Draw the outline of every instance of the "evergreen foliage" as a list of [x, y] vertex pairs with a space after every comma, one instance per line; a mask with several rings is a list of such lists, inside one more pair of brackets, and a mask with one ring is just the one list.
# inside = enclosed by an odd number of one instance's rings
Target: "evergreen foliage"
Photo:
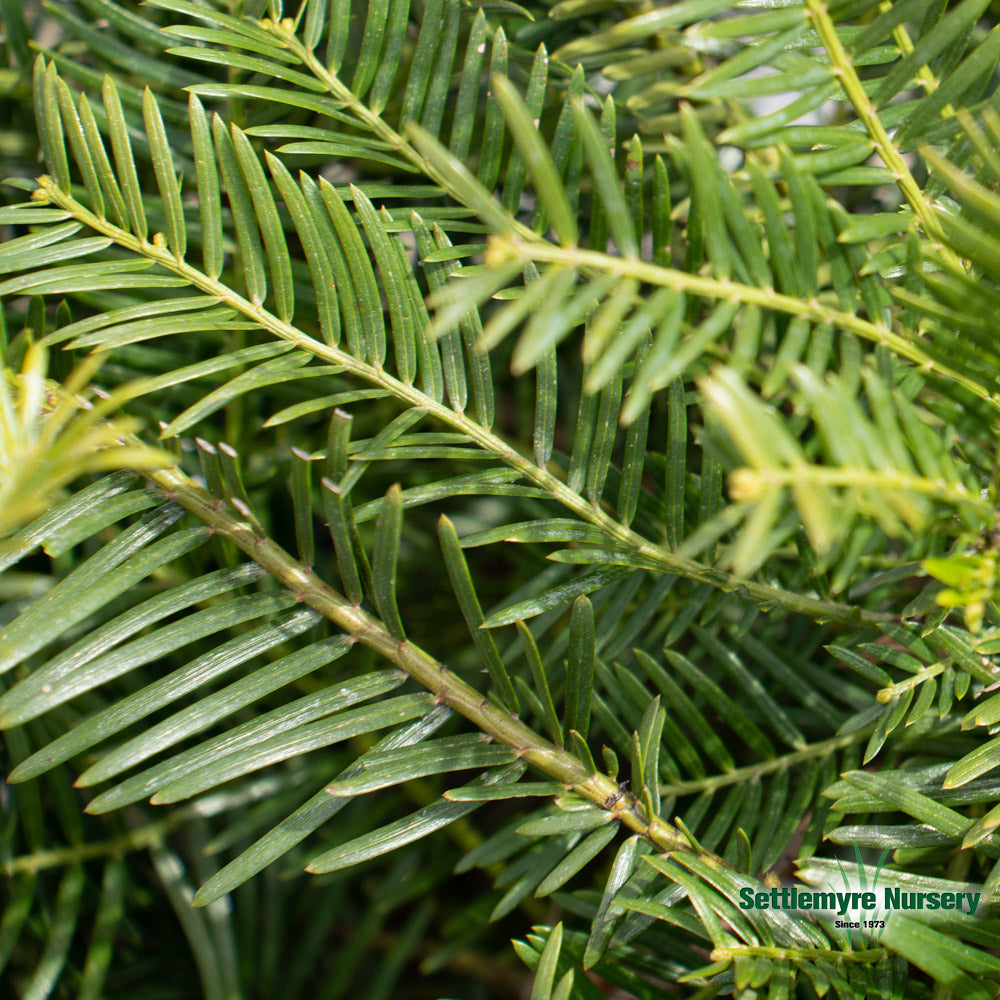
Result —
[[[8, 995], [27, 998], [514, 997], [536, 1000], [736, 996], [991, 1000], [1000, 988], [1000, 923], [989, 907], [1000, 883], [998, 454], [1000, 270], [1000, 26], [990, 0], [686, 0], [658, 5], [638, 0], [146, 0], [1, 1], [4, 187], [0, 256], [0, 725], [3, 735], [1, 980]], [[885, 884], [928, 890], [982, 886], [980, 913], [899, 914], [870, 942], [811, 914], [741, 909], [740, 889], [838, 879], [845, 858], [870, 881], [886, 847]]]

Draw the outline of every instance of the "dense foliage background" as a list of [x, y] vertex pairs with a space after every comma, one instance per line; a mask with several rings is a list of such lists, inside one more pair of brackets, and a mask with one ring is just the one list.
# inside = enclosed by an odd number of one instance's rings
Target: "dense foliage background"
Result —
[[[0, 275], [0, 725], [2, 729], [0, 994], [23, 998], [488, 997], [994, 997], [1000, 977], [1000, 927], [987, 905], [1000, 879], [996, 533], [1000, 181], [996, 6], [985, 0], [526, 1], [177, 0], [2, 3]], [[929, 889], [986, 883], [979, 914], [894, 914], [878, 941], [853, 941], [827, 919], [739, 909], [740, 887], [840, 880], [839, 858], [869, 879], [888, 849], [879, 883]]]

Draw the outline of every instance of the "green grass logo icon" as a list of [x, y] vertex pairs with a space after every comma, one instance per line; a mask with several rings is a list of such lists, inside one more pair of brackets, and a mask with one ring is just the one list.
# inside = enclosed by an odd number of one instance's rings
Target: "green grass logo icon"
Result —
[[[857, 881], [860, 892], [877, 892], [878, 879], [890, 850], [889, 846], [884, 849], [876, 865], [870, 887], [868, 883], [865, 868], [860, 849], [856, 841], [853, 841], [857, 871]], [[866, 921], [863, 914], [859, 921], [861, 928], [856, 931], [852, 929], [848, 930], [848, 947], [854, 949], [854, 936], [856, 932], [858, 944], [861, 947], [863, 938], [866, 934], [871, 942], [878, 942], [884, 932], [885, 926], [885, 920], [874, 921], [876, 926], [865, 928]], [[838, 858], [837, 863], [846, 891], [852, 891], [851, 881], [841, 862]]]

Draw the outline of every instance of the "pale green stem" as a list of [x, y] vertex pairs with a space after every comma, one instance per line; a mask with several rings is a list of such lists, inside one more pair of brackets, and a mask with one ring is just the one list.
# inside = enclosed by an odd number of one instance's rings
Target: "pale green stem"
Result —
[[681, 556], [642, 537], [570, 488], [556, 476], [516, 451], [510, 444], [466, 415], [430, 398], [413, 385], [399, 381], [382, 368], [363, 362], [339, 347], [320, 342], [177, 257], [158, 241], [142, 240], [92, 213], [44, 176], [38, 180], [41, 194], [93, 229], [104, 234], [123, 247], [152, 260], [252, 320], [274, 336], [327, 361], [372, 384], [380, 386], [410, 407], [420, 408], [447, 425], [459, 431], [484, 450], [517, 471], [574, 514], [601, 529], [616, 546], [641, 558], [645, 566], [709, 584], [725, 592], [737, 592], [759, 605], [804, 614], [819, 620], [874, 623], [895, 620], [896, 616], [798, 594], [748, 580]]
[[[373, 111], [332, 71], [317, 58], [314, 52], [305, 47], [288, 27], [275, 25], [271, 22], [268, 26], [328, 90], [330, 94], [340, 100], [364, 125], [443, 189], [448, 192], [450, 186], [448, 178], [437, 170], [406, 138], [393, 128], [377, 113]], [[518, 233], [526, 238], [537, 239], [541, 238], [529, 228], [512, 217], [511, 221]]]
[[913, 675], [898, 683], [881, 688], [876, 695], [876, 699], [879, 703], [887, 704], [895, 698], [909, 690], [915, 688], [943, 672], [945, 667], [942, 662], [922, 669]]
[[986, 521], [992, 521], [996, 513], [991, 504], [969, 492], [962, 483], [952, 483], [898, 472], [846, 467], [825, 467], [801, 465], [790, 468], [740, 468], [734, 472], [734, 499], [754, 499], [774, 488], [794, 485], [804, 480], [821, 485], [859, 489], [873, 489], [886, 492], [911, 492], [925, 494], [957, 507], [970, 508]]
[[36, 872], [56, 867], [63, 867], [102, 857], [116, 857], [126, 853], [142, 850], [162, 844], [167, 834], [190, 817], [182, 811], [178, 811], [166, 819], [128, 832], [110, 840], [81, 843], [53, 849], [35, 851], [30, 854], [14, 857], [3, 866], [4, 875], [11, 877], [19, 874]]
[[831, 61], [833, 72], [865, 128], [885, 166], [890, 170], [900, 190], [937, 250], [951, 263], [960, 266], [960, 261], [946, 245], [943, 231], [932, 207], [890, 137], [873, 103], [865, 92], [863, 85], [850, 58], [844, 48], [824, 0], [805, 0], [810, 18]]
[[560, 247], [544, 241], [526, 241], [516, 237], [495, 237], [491, 243], [490, 260], [498, 263], [511, 258], [558, 264], [570, 268], [634, 278], [645, 283], [692, 293], [701, 297], [755, 306], [796, 316], [849, 331], [873, 343], [885, 346], [928, 371], [956, 382], [1000, 410], [1000, 396], [928, 356], [917, 344], [893, 332], [883, 324], [875, 323], [821, 302], [816, 297], [805, 300], [782, 294], [769, 287], [760, 288], [724, 279], [715, 279], [634, 259], [622, 258], [592, 250]]
[[660, 797], [689, 795], [715, 791], [724, 787], [753, 780], [817, 757], [825, 757], [839, 750], [870, 737], [871, 729], [867, 727], [856, 732], [833, 737], [772, 759], [703, 778], [660, 785]]
[[[893, 28], [892, 35], [904, 57], [914, 51], [914, 45], [904, 24], [898, 24]], [[923, 88], [927, 94], [933, 93], [940, 84], [929, 65], [923, 64], [917, 72], [917, 76]], [[885, 13], [892, 9], [891, 0], [883, 0], [878, 7], [879, 13]], [[954, 115], [954, 110], [951, 104], [947, 104], [940, 112], [941, 117], [945, 118]]]
[[776, 960], [796, 960], [845, 962], [867, 964], [879, 962], [889, 955], [885, 948], [876, 948], [854, 951], [843, 951], [828, 949], [801, 949], [759, 946], [726, 946], [714, 948], [711, 954], [712, 961], [728, 961], [740, 956], [758, 957]]

